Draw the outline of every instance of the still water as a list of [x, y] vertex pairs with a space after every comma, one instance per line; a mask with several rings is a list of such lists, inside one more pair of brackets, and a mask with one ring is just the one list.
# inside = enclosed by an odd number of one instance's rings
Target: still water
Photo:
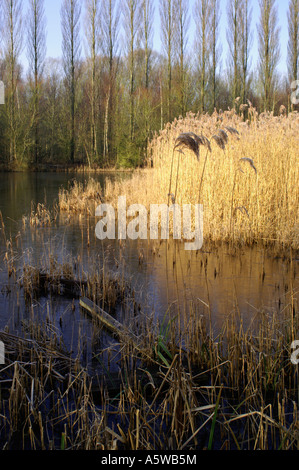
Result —
[[[61, 261], [78, 258], [86, 274], [97, 266], [101, 269], [105, 263], [105, 269], [125, 280], [134, 290], [136, 299], [146, 313], [162, 321], [166, 313], [174, 310], [186, 315], [191, 304], [195, 305], [198, 313], [208, 317], [215, 331], [220, 329], [227, 318], [236, 311], [246, 327], [250, 326], [258, 311], [269, 313], [282, 311], [290, 301], [291, 289], [297, 296], [299, 285], [296, 270], [298, 271], [298, 260], [294, 255], [292, 260], [272, 256], [261, 247], [243, 248], [232, 254], [226, 247], [214, 251], [204, 246], [200, 252], [185, 252], [183, 244], [171, 242], [126, 241], [120, 245], [117, 241], [100, 242], [95, 236], [96, 217], [91, 216], [87, 221], [75, 215], [67, 224], [63, 215], [51, 228], [24, 229], [21, 216], [30, 214], [31, 203], [46, 203], [49, 208], [57, 200], [60, 187], [67, 188], [74, 175], [64, 173], [0, 174], [0, 208], [5, 226], [6, 237], [13, 239], [15, 263], [19, 267], [16, 277], [9, 278], [3, 259], [6, 251], [3, 234], [0, 230], [0, 330], [8, 327], [10, 332], [18, 334], [26, 321], [30, 320], [34, 309], [52, 317], [67, 346], [73, 345], [83, 331], [88, 339], [93, 335], [92, 324], [79, 308], [73, 309], [71, 299], [67, 298], [40, 299], [28, 310], [24, 309], [22, 295], [15, 292], [14, 285], [22, 276], [24, 266], [42, 264], [50, 255]], [[92, 175], [104, 186], [107, 179], [124, 178], [128, 175], [110, 174]], [[76, 179], [84, 183], [89, 176], [76, 174]], [[90, 234], [89, 246], [86, 241], [87, 228]]]

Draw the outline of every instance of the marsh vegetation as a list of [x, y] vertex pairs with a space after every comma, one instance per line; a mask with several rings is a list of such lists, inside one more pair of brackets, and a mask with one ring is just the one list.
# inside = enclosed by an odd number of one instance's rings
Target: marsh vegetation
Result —
[[[78, 178], [56, 188], [56, 196], [51, 202], [39, 196], [29, 210], [12, 223], [7, 212], [0, 220], [1, 234], [1, 327], [0, 340], [5, 344], [6, 362], [0, 372], [0, 442], [3, 449], [191, 450], [214, 449], [298, 449], [298, 367], [291, 362], [291, 343], [298, 338], [298, 184], [298, 115], [274, 117], [270, 114], [258, 115], [252, 106], [249, 110], [250, 121], [244, 123], [233, 111], [201, 117], [190, 115], [169, 125], [150, 143], [148, 167], [127, 177], [99, 179], [95, 176], [82, 181]], [[170, 192], [178, 203], [204, 204], [204, 245], [202, 251], [186, 254], [180, 241], [98, 241], [95, 236], [95, 209], [103, 200], [114, 204], [119, 194], [125, 194], [129, 204], [167, 203]], [[89, 317], [79, 304], [81, 297], [88, 298], [126, 326], [123, 334], [113, 337], [98, 319]], [[130, 340], [126, 328], [138, 338], [138, 347]]]

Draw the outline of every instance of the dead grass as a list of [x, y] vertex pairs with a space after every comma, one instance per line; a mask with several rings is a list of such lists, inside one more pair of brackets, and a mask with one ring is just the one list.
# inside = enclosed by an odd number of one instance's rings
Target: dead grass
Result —
[[[245, 332], [233, 316], [229, 317], [219, 337], [212, 339], [207, 332], [205, 323], [194, 307], [193, 312], [181, 333], [185, 336], [184, 348], [178, 342], [178, 329], [173, 323], [171, 337], [157, 339], [156, 329], [144, 337], [145, 353], [144, 357], [122, 340], [97, 356], [98, 361], [114, 354], [117, 348], [120, 352], [120, 369], [117, 375], [109, 372], [109, 367], [102, 376], [92, 376], [80, 365], [80, 356], [73, 358], [62, 346], [55, 327], [48, 318], [45, 323], [31, 321], [26, 327], [26, 336], [21, 338], [2, 331], [0, 338], [6, 345], [7, 364], [0, 369], [1, 391], [0, 412], [1, 416], [0, 439], [2, 449], [135, 450], [194, 450], [211, 449], [266, 450], [270, 449], [295, 450], [299, 445], [297, 396], [298, 390], [298, 369], [291, 364], [289, 343], [294, 333], [293, 311], [286, 309], [283, 317], [276, 315], [270, 318], [265, 312], [258, 312], [254, 320], [256, 329]], [[298, 332], [298, 315], [295, 326]]]
[[58, 215], [58, 207], [55, 205], [53, 209], [47, 208], [45, 204], [38, 203], [36, 205], [32, 203], [31, 206], [31, 210], [30, 214], [22, 217], [23, 228], [29, 225], [32, 227], [51, 227], [56, 222]]
[[102, 191], [100, 183], [96, 182], [93, 178], [90, 178], [85, 184], [77, 182], [76, 180], [71, 183], [69, 190], [61, 189], [59, 193], [59, 207], [62, 212], [75, 213], [88, 212], [94, 215], [95, 209], [101, 202], [101, 197]]

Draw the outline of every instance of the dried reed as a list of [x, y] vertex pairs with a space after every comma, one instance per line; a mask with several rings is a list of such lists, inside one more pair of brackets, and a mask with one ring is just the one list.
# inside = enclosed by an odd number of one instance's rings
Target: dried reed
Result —
[[[0, 332], [0, 340], [6, 344], [7, 364], [0, 370], [1, 390], [0, 410], [1, 414], [0, 440], [2, 449], [26, 449], [147, 450], [236, 449], [240, 450], [297, 449], [299, 444], [297, 399], [298, 387], [297, 369], [290, 363], [288, 338], [292, 336], [290, 317], [294, 314], [290, 309], [285, 310], [283, 317], [275, 315], [271, 318], [259, 311], [254, 320], [255, 328], [244, 332], [234, 316], [229, 316], [218, 337], [213, 340], [206, 331], [202, 317], [193, 309], [193, 313], [183, 326], [184, 346], [172, 342], [167, 345], [172, 360], [167, 366], [154, 355], [155, 347], [150, 335], [144, 337], [146, 356], [152, 347], [153, 361], [137, 358], [136, 351], [120, 340], [121, 364], [117, 377], [108, 371], [102, 376], [92, 377], [80, 364], [80, 357], [74, 358], [58, 344], [55, 326], [48, 323], [36, 325], [34, 321], [27, 331], [27, 339]], [[176, 330], [176, 325], [172, 322], [171, 329]]]
[[[149, 208], [150, 204], [161, 204], [171, 200], [179, 204], [197, 204], [198, 200], [204, 205], [204, 225], [205, 241], [215, 243], [233, 241], [234, 243], [251, 245], [258, 242], [269, 246], [298, 249], [299, 245], [298, 205], [299, 201], [297, 152], [299, 119], [297, 113], [276, 117], [269, 113], [258, 115], [253, 107], [248, 106], [249, 120], [244, 123], [234, 110], [220, 114], [215, 113], [211, 116], [199, 116], [189, 113], [186, 118], [177, 120], [170, 124], [150, 143], [148, 151], [153, 168], [135, 172], [129, 181], [107, 184], [104, 194], [104, 201], [114, 203], [119, 194], [126, 195], [128, 205], [137, 203], [142, 204]], [[172, 191], [171, 187], [175, 164], [176, 154], [178, 168], [176, 178], [176, 192]], [[200, 148], [203, 144], [208, 152], [205, 159], [200, 158]], [[246, 217], [242, 217], [242, 212], [234, 210], [238, 207], [246, 207]], [[221, 117], [221, 129], [217, 128]]]
[[96, 207], [101, 202], [101, 198], [102, 190], [100, 183], [95, 180], [94, 178], [90, 178], [85, 184], [77, 182], [78, 181], [74, 180], [68, 189], [61, 189], [59, 193], [59, 207], [62, 212], [74, 213], [78, 213], [87, 212], [93, 215]]

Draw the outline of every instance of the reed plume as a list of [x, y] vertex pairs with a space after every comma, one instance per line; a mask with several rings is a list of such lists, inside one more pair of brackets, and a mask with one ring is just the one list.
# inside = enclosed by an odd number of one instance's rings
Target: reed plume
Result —
[[185, 147], [192, 151], [195, 155], [198, 161], [199, 159], [199, 152], [200, 138], [194, 134], [190, 133], [181, 133], [177, 138], [175, 142], [174, 150], [176, 150], [182, 147]]
[[257, 170], [254, 164], [254, 162], [251, 158], [245, 157], [244, 157], [239, 160], [241, 161], [248, 162], [255, 172], [257, 175]]
[[216, 143], [222, 150], [225, 150], [226, 146], [226, 143], [222, 137], [222, 136], [218, 134], [214, 134], [212, 137], [213, 141], [214, 139]]

